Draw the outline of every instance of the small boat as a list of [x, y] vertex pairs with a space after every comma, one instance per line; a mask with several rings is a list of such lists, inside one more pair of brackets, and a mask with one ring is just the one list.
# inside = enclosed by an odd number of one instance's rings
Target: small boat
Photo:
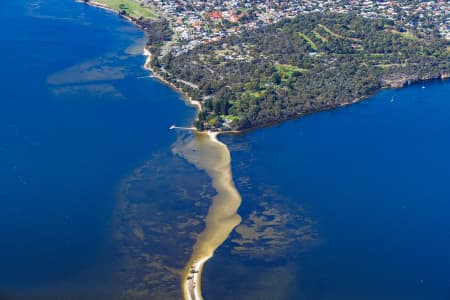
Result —
[[423, 86], [420, 88], [424, 89], [427, 87]]

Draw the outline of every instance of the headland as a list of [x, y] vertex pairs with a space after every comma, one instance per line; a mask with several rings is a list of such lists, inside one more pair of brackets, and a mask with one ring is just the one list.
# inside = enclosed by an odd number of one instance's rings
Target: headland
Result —
[[[148, 36], [148, 42], [144, 50], [146, 57], [145, 68], [152, 72], [152, 76], [181, 93], [186, 101], [197, 108], [198, 114], [194, 123], [196, 136], [174, 146], [174, 152], [181, 156], [209, 175], [217, 192], [205, 220], [205, 230], [199, 235], [191, 257], [183, 272], [182, 286], [185, 299], [201, 299], [201, 275], [204, 265], [240, 221], [237, 212], [241, 199], [233, 183], [230, 166], [231, 158], [227, 147], [216, 138], [218, 133], [237, 133], [282, 122], [289, 119], [358, 102], [384, 88], [397, 88], [420, 81], [448, 78], [450, 73], [450, 51], [448, 40], [439, 36], [428, 36], [419, 28], [402, 27], [402, 23], [378, 17], [369, 19], [355, 14], [315, 13], [294, 16], [247, 30], [240, 30], [219, 37], [197, 40], [182, 36], [170, 12], [152, 6], [155, 17], [147, 18], [142, 15], [133, 15], [126, 6], [118, 9], [96, 1], [83, 1], [88, 4], [113, 10], [145, 31]], [[200, 16], [201, 22], [207, 27], [218, 25], [215, 21], [216, 15]]]

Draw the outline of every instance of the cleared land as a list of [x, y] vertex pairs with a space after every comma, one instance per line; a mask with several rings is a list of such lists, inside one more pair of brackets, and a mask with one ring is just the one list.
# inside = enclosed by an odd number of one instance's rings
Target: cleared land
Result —
[[125, 11], [127, 15], [135, 18], [139, 18], [141, 17], [150, 19], [154, 19], [154, 20], [158, 18], [158, 16], [151, 8], [143, 6], [138, 2], [133, 0], [95, 0], [94, 2], [102, 4], [107, 6], [115, 10], [120, 11]]
[[394, 34], [398, 34], [402, 36], [403, 38], [411, 40], [418, 40], [418, 39], [413, 33], [408, 31], [402, 32], [400, 32], [396, 30], [389, 30], [390, 32]]
[[306, 34], [299, 32], [298, 34], [306, 41], [311, 48], [315, 51], [319, 48], [318, 47]]
[[345, 37], [334, 32], [324, 25], [322, 24], [318, 24], [318, 26], [324, 30], [329, 34], [339, 39], [344, 39], [353, 41], [357, 42], [361, 42], [361, 40], [356, 38], [346, 37]]

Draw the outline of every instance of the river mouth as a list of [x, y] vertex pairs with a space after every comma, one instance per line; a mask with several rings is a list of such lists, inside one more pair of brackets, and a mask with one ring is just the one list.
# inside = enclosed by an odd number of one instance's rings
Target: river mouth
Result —
[[185, 299], [202, 299], [201, 292], [201, 273], [205, 262], [213, 256], [214, 252], [228, 237], [234, 228], [241, 222], [241, 217], [236, 213], [241, 203], [241, 197], [234, 184], [231, 171], [231, 156], [227, 146], [217, 139], [217, 133], [194, 133], [196, 134], [179, 139], [172, 149], [174, 153], [184, 158], [199, 169], [204, 171], [211, 177], [213, 187], [217, 193], [212, 199], [212, 203], [205, 219], [205, 227], [198, 237], [193, 249], [192, 255], [184, 270], [182, 277], [182, 281], [183, 291]]

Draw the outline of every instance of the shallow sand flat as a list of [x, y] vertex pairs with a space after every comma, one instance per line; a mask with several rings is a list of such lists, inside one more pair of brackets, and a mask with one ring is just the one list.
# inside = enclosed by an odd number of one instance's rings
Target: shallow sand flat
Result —
[[241, 197], [236, 189], [232, 179], [231, 166], [230, 168], [231, 158], [230, 153], [226, 145], [220, 142], [216, 137], [217, 133], [198, 133], [194, 136], [191, 136], [184, 140], [180, 140], [173, 149], [175, 153], [183, 157], [200, 169], [205, 171], [212, 179], [212, 184], [217, 193], [214, 197], [205, 220], [205, 230], [199, 235], [193, 250], [193, 253], [185, 268], [183, 278], [183, 290], [186, 299], [202, 299], [201, 292], [201, 273], [205, 262], [213, 256], [214, 252], [228, 237], [231, 232], [241, 221], [241, 217], [236, 213], [241, 203]]

